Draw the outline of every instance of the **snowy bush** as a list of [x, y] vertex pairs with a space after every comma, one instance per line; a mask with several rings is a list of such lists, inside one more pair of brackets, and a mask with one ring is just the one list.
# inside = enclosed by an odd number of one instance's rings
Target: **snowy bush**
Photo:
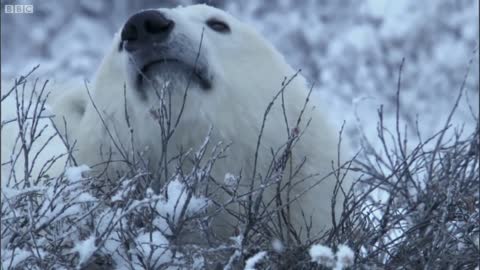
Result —
[[[29, 74], [2, 93], [2, 106], [9, 103], [18, 114], [11, 119], [4, 118], [13, 114], [2, 115], [2, 130], [12, 125], [18, 126], [18, 147], [14, 147], [9, 160], [2, 160], [1, 229], [2, 269], [279, 269], [344, 269], [349, 267], [374, 269], [387, 267], [472, 269], [478, 265], [479, 240], [480, 230], [477, 222], [479, 218], [479, 126], [472, 133], [465, 133], [448, 118], [443, 129], [430, 138], [424, 138], [417, 129], [419, 144], [409, 145], [400, 119], [402, 90], [399, 82], [396, 91], [397, 117], [396, 130], [386, 129], [382, 107], [378, 112], [378, 138], [375, 142], [364, 140], [362, 149], [353, 160], [339, 167], [332, 165], [332, 173], [340, 180], [347, 171], [358, 177], [353, 189], [349, 190], [343, 213], [338, 213], [340, 219], [331, 230], [304, 243], [284, 239], [266, 225], [267, 212], [256, 203], [262, 194], [254, 189], [252, 199], [241, 201], [241, 207], [259, 207], [254, 218], [247, 215], [245, 210], [235, 213], [239, 224], [244, 224], [229, 241], [220, 240], [209, 226], [209, 221], [220, 211], [225, 211], [228, 205], [220, 204], [205, 188], [211, 180], [208, 173], [223, 154], [224, 146], [211, 141], [208, 133], [203, 144], [196, 149], [178, 156], [179, 165], [186, 160], [195, 164], [190, 171], [173, 171], [157, 193], [150, 186], [154, 176], [139, 166], [134, 166], [106, 191], [100, 184], [100, 180], [84, 165], [75, 163], [71, 155], [74, 143], [65, 138], [57, 138], [61, 146], [46, 147], [54, 143], [52, 135], [44, 131], [56, 131], [49, 120], [48, 110], [44, 101], [47, 94], [48, 84], [36, 89], [33, 95], [25, 94], [29, 88], [37, 85]], [[231, 191], [237, 188], [239, 176], [228, 174], [222, 180]], [[452, 116], [463, 97], [465, 84], [460, 89], [451, 114]], [[57, 175], [52, 167], [57, 161], [63, 166]], [[37, 158], [42, 151], [53, 154], [52, 158]], [[43, 167], [42, 161], [48, 169], [39, 169], [35, 175], [32, 168]], [[472, 114], [472, 121], [478, 122], [478, 115]], [[208, 145], [214, 145], [213, 151], [206, 151]]]

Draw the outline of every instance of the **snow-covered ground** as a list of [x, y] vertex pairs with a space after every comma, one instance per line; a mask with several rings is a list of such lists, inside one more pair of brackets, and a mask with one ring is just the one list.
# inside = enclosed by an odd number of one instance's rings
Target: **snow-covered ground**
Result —
[[[276, 45], [294, 67], [300, 69], [328, 103], [333, 122], [338, 128], [346, 119], [347, 133], [353, 139], [359, 138], [358, 126], [362, 126], [368, 139], [376, 135], [377, 109], [383, 103], [387, 126], [393, 127], [396, 90], [400, 63], [405, 59], [402, 75], [401, 119], [413, 133], [417, 113], [422, 133], [427, 136], [440, 129], [446, 118], [465, 76], [470, 60], [470, 70], [465, 89], [466, 98], [462, 100], [455, 118], [457, 124], [464, 122], [471, 129], [475, 124], [471, 116], [471, 109], [478, 114], [478, 32], [478, 1], [462, 0], [419, 1], [413, 0], [391, 1], [384, 0], [345, 1], [289, 1], [285, 0], [265, 1], [205, 1], [223, 8], [245, 21], [252, 24]], [[37, 64], [42, 64], [36, 75], [51, 79], [64, 80], [72, 77], [91, 78], [114, 33], [129, 15], [143, 8], [152, 8], [160, 5], [155, 1], [5, 1], [5, 5], [20, 2], [34, 4], [34, 14], [2, 14], [2, 76], [8, 77], [21, 75]], [[162, 6], [174, 6], [180, 4], [190, 4], [188, 0], [176, 1], [162, 1]]]

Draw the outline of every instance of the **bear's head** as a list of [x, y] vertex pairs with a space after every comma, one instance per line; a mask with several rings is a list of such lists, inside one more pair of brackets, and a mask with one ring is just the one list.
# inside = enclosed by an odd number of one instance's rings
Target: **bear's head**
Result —
[[[269, 103], [282, 86], [285, 78], [294, 75], [295, 71], [286, 63], [282, 55], [253, 28], [221, 10], [205, 5], [196, 5], [171, 9], [155, 9], [141, 11], [128, 18], [115, 37], [97, 72], [91, 92], [91, 99], [86, 102], [85, 116], [79, 133], [85, 133], [77, 137], [81, 145], [90, 145], [92, 149], [98, 149], [99, 142], [94, 140], [101, 138], [103, 144], [117, 149], [120, 144], [130, 145], [130, 135], [126, 130], [134, 129], [137, 150], [159, 146], [161, 139], [153, 110], [160, 108], [160, 113], [168, 114], [171, 125], [178, 124], [175, 128], [176, 132], [169, 144], [173, 147], [193, 148], [203, 141], [210, 128], [214, 129], [214, 138], [239, 147], [238, 151], [251, 151], [258, 135], [263, 113]], [[287, 86], [297, 92], [286, 101], [298, 105], [287, 109], [296, 112], [300, 110], [307, 91], [298, 92], [299, 88], [305, 89], [305, 80], [300, 75]], [[91, 160], [93, 152], [80, 150], [81, 160]], [[113, 138], [119, 141], [114, 147], [110, 142]], [[104, 125], [110, 125], [110, 132], [105, 131]], [[167, 102], [161, 106], [160, 98]], [[284, 140], [285, 136], [273, 135]], [[176, 122], [181, 113], [181, 121]], [[275, 126], [274, 133], [280, 129]], [[158, 149], [152, 152], [162, 152]]]
[[206, 5], [196, 5], [171, 9], [146, 10], [135, 14], [128, 19], [114, 38], [113, 43], [97, 74], [96, 89], [114, 89], [116, 85], [123, 89], [124, 82], [140, 98], [147, 98], [151, 93], [145, 92], [151, 85], [146, 81], [153, 76], [157, 75], [165, 81], [169, 81], [180, 76], [180, 82], [184, 82], [187, 77], [191, 87], [201, 91], [195, 91], [207, 95], [215, 91], [222, 91], [221, 88], [238, 88], [239, 84], [247, 88], [258, 88], [267, 83], [272, 84], [267, 87], [277, 89], [284, 76], [293, 74], [292, 70], [277, 51], [259, 34], [251, 27], [245, 24], [223, 11]]

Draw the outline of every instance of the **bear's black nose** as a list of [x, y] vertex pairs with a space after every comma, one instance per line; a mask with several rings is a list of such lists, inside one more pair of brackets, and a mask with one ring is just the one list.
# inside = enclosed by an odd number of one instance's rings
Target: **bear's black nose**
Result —
[[132, 51], [155, 42], [161, 42], [167, 39], [167, 38], [172, 31], [175, 23], [171, 20], [166, 18], [160, 11], [152, 10], [147, 10], [135, 14], [128, 19], [123, 28], [121, 34], [121, 40], [126, 43], [125, 47], [128, 51]]

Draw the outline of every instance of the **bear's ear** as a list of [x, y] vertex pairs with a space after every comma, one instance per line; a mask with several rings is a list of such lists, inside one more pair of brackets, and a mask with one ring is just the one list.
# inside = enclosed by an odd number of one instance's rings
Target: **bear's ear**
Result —
[[85, 95], [85, 91], [83, 91], [80, 89], [73, 89], [71, 94], [66, 101], [70, 103], [68, 105], [72, 108], [72, 112], [74, 115], [75, 119], [79, 119], [82, 118], [85, 113], [87, 104], [87, 100]]
[[85, 113], [86, 108], [86, 104], [85, 100], [81, 99], [76, 99], [72, 100], [72, 108], [75, 114], [77, 114], [77, 117], [82, 118]]
[[[80, 87], [76, 87], [70, 88], [61, 88], [64, 89], [63, 93], [53, 100], [51, 104], [53, 108], [53, 111], [56, 116], [57, 120], [65, 118], [68, 125], [74, 125], [78, 123], [83, 117], [86, 111], [87, 103], [88, 99], [86, 95], [86, 91]], [[63, 122], [63, 120], [60, 121]]]

